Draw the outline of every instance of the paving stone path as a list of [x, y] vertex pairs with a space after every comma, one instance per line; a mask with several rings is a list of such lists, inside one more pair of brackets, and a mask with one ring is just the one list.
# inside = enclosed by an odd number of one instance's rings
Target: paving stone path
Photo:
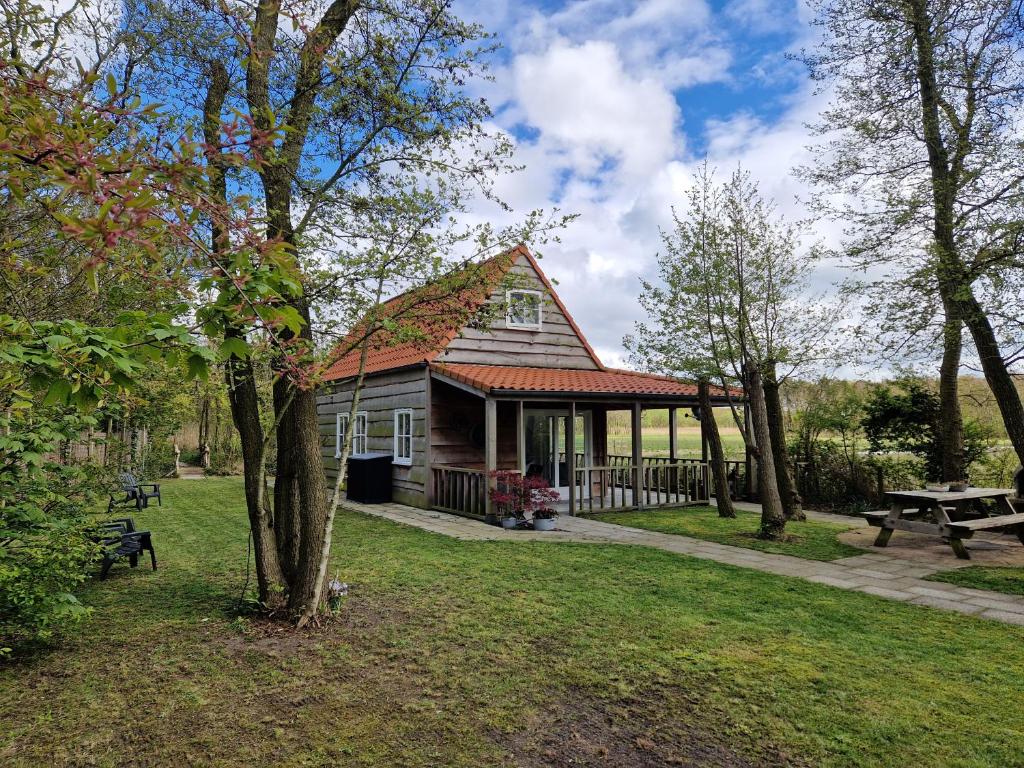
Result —
[[948, 564], [905, 559], [879, 551], [826, 562], [768, 553], [678, 535], [655, 532], [578, 517], [559, 516], [557, 530], [552, 532], [509, 531], [477, 521], [438, 511], [420, 509], [398, 504], [367, 505], [345, 502], [349, 509], [463, 540], [526, 541], [607, 543], [643, 546], [775, 574], [799, 578], [837, 588], [861, 592], [892, 600], [911, 603], [1013, 624], [1024, 626], [1024, 598], [1000, 593], [922, 580], [924, 576], [949, 568]]

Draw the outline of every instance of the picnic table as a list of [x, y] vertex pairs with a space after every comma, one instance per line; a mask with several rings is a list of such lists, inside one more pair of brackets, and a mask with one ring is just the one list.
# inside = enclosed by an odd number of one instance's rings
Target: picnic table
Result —
[[[1005, 489], [981, 488], [969, 488], [963, 491], [949, 491], [945, 492], [918, 490], [892, 491], [885, 493], [891, 503], [889, 511], [867, 513], [868, 523], [881, 528], [874, 543], [877, 547], [885, 547], [894, 531], [899, 530], [940, 536], [949, 543], [958, 558], [971, 559], [963, 542], [980, 530], [1005, 528], [1013, 531], [1024, 544], [1024, 513], [1016, 513], [1008, 498], [1013, 491]], [[994, 502], [996, 514], [992, 514], [981, 502], [988, 499]], [[932, 521], [920, 518], [932, 517]]]

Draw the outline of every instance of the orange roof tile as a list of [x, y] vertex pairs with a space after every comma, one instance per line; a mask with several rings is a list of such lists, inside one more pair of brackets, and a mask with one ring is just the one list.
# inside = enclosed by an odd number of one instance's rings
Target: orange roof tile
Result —
[[[454, 363], [432, 363], [431, 369], [441, 374], [485, 392], [501, 391], [520, 392], [587, 393], [645, 395], [693, 398], [697, 396], [697, 386], [671, 377], [616, 369], [586, 370], [485, 365]], [[712, 388], [712, 396], [720, 398], [724, 395], [720, 388]]]

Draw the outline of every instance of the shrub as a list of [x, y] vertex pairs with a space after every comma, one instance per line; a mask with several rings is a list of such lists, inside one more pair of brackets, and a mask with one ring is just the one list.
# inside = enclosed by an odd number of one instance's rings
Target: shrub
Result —
[[100, 468], [62, 466], [44, 459], [62, 441], [77, 435], [84, 424], [82, 417], [36, 411], [29, 420], [7, 415], [0, 418], [5, 433], [0, 438], [0, 655], [10, 652], [17, 645], [50, 637], [55, 630], [75, 623], [88, 612], [73, 593], [85, 579], [90, 565], [100, 552], [87, 511], [101, 493]]
[[175, 469], [175, 462], [173, 442], [162, 440], [155, 441], [146, 454], [146, 464], [143, 470], [143, 475], [147, 478], [159, 478], [172, 476]]

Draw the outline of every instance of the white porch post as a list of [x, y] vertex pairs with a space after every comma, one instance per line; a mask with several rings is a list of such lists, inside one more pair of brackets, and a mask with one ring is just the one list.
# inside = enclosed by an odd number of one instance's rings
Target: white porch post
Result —
[[634, 402], [632, 408], [631, 433], [632, 455], [632, 462], [634, 466], [633, 489], [633, 503], [639, 509], [643, 508], [643, 464], [641, 410], [640, 402]]
[[486, 481], [485, 486], [487, 491], [484, 502], [485, 515], [492, 514], [490, 494], [490, 489], [495, 485], [495, 479], [492, 475], [496, 468], [497, 459], [496, 410], [496, 401], [491, 397], [485, 397], [485, 465]]
[[575, 429], [576, 407], [574, 401], [569, 403], [569, 413], [567, 421], [565, 438], [566, 456], [566, 466], [569, 484], [569, 514], [574, 516], [576, 512], [576, 483], [575, 460]]

